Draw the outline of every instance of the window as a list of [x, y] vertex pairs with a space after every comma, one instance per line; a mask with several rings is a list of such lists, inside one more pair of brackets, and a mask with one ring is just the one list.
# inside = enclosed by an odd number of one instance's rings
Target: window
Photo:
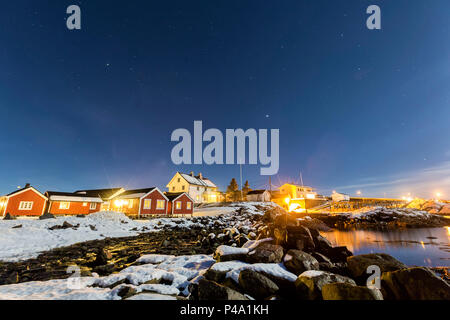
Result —
[[95, 203], [90, 203], [90, 210], [96, 210], [97, 206], [97, 204]]
[[165, 209], [165, 200], [157, 200], [157, 205], [156, 209], [160, 210]]
[[179, 182], [177, 183], [180, 183], [181, 179], [179, 177], [177, 181]]
[[187, 208], [189, 211], [192, 207], [192, 203], [191, 202], [187, 202]]
[[68, 210], [70, 206], [70, 202], [60, 202], [60, 204], [59, 209], [64, 210]]
[[133, 208], [133, 199], [131, 199], [130, 201], [129, 199], [128, 208], [131, 208], [129, 209]]
[[184, 191], [185, 190], [185, 186], [182, 186], [182, 190]]
[[175, 187], [172, 187], [172, 191], [175, 191]]
[[87, 206], [87, 202], [84, 202], [83, 205], [83, 207], [86, 207]]
[[197, 191], [201, 190], [199, 189], [201, 188], [197, 187]]
[[151, 209], [151, 199], [147, 199], [145, 200], [144, 201], [144, 209]]
[[179, 210], [182, 208], [182, 202], [180, 201], [176, 201], [176, 209]]
[[33, 202], [31, 201], [22, 201], [19, 206], [19, 210], [28, 210], [26, 211], [32, 210], [33, 204]]

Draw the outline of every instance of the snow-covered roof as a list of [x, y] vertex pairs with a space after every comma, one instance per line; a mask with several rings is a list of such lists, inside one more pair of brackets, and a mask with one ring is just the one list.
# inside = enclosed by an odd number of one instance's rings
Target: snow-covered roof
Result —
[[75, 196], [66, 196], [52, 195], [54, 196], [50, 196], [50, 201], [55, 201], [74, 202], [86, 202], [97, 203], [101, 203], [104, 201], [100, 198], [87, 197]]
[[192, 176], [187, 174], [181, 173], [179, 174], [190, 184], [201, 186], [209, 187], [212, 188], [216, 188], [217, 186], [210, 180], [206, 178], [199, 179], [201, 178], [197, 176]]

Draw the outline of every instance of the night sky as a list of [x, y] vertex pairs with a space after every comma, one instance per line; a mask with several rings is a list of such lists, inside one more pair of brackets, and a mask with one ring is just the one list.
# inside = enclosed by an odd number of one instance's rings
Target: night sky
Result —
[[[8, 193], [29, 182], [40, 190], [74, 191], [78, 189], [122, 186], [128, 188], [157, 186], [163, 189], [176, 171], [203, 173], [225, 190], [231, 177], [239, 178], [239, 166], [174, 166], [169, 155], [175, 143], [170, 141], [171, 132], [179, 127], [193, 131], [193, 120], [202, 120], [204, 128], [280, 129], [280, 172], [271, 178], [274, 186], [289, 181], [298, 182], [302, 171], [304, 183], [317, 188], [320, 193], [330, 194], [332, 190], [353, 194], [360, 189], [365, 196], [397, 196], [407, 195], [430, 197], [438, 191], [450, 198], [450, 2], [446, 0], [420, 1], [299, 1], [144, 1], [3, 0], [0, 15], [0, 103], [1, 117], [0, 142], [0, 194]], [[80, 5], [82, 12], [82, 31], [69, 31], [66, 27], [66, 8], [72, 4]], [[372, 4], [380, 5], [382, 12], [382, 30], [367, 30], [365, 9]], [[259, 175], [260, 165], [243, 167], [244, 178], [254, 188], [267, 187], [268, 177]]]

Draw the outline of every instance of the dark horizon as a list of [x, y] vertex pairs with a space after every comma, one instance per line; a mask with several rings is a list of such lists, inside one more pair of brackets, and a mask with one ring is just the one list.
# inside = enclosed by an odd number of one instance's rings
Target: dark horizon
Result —
[[[280, 129], [280, 171], [271, 180], [275, 186], [289, 181], [299, 183], [301, 171], [304, 184], [316, 188], [319, 193], [329, 195], [333, 190], [354, 195], [360, 190], [363, 196], [384, 197], [400, 197], [406, 195], [431, 198], [438, 192], [450, 199], [450, 102], [448, 1], [438, 0], [430, 3], [401, 0], [393, 2], [377, 1], [382, 10], [382, 30], [368, 30], [365, 23], [368, 16], [364, 11], [373, 1], [289, 1], [274, 3], [228, 1], [220, 5], [204, 1], [191, 2], [177, 1], [152, 3], [138, 0], [113, 5], [108, 1], [43, 1], [19, 0], [2, 4], [0, 37], [3, 45], [0, 51], [0, 99], [2, 115], [0, 195], [7, 194], [28, 183], [41, 190], [70, 191], [111, 187], [142, 188], [156, 186], [163, 190], [176, 171], [202, 173], [225, 191], [232, 177], [239, 181], [239, 165], [175, 166], [171, 161], [171, 133], [178, 128], [193, 130], [194, 120], [202, 120], [205, 128], [230, 129]], [[248, 180], [253, 189], [268, 187], [269, 177], [259, 175], [260, 165], [244, 165], [242, 181]], [[82, 30], [70, 31], [66, 28], [66, 8], [72, 4], [80, 5], [82, 12]]]

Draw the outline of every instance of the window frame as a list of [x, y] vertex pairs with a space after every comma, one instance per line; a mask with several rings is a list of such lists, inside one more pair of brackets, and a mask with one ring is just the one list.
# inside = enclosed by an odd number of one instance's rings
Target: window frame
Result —
[[[166, 206], [166, 201], [164, 200], [158, 199], [156, 205], [156, 210], [165, 210]], [[160, 209], [159, 204], [162, 202], [163, 203], [163, 207], [161, 208]]]
[[[68, 201], [64, 202], [60, 202], [59, 205], [59, 210], [69, 210], [70, 208], [70, 202], [66, 202]], [[67, 204], [67, 206], [65, 206], [63, 205]]]
[[182, 201], [175, 201], [175, 209], [177, 210], [181, 210], [182, 208]]
[[[152, 199], [144, 199], [143, 209], [146, 210], [147, 210], [151, 209], [152, 201]], [[149, 205], [148, 206], [145, 204], [149, 203]]]
[[[93, 202], [91, 203], [90, 204], [89, 209], [92, 210], [96, 210], [97, 208], [97, 203]], [[94, 208], [93, 206], [94, 204]]]
[[31, 211], [34, 205], [34, 201], [21, 201], [19, 204], [19, 209], [17, 210], [24, 211]]
[[186, 204], [186, 208], [187, 210], [191, 210], [192, 208], [192, 202], [190, 201], [189, 200]]

